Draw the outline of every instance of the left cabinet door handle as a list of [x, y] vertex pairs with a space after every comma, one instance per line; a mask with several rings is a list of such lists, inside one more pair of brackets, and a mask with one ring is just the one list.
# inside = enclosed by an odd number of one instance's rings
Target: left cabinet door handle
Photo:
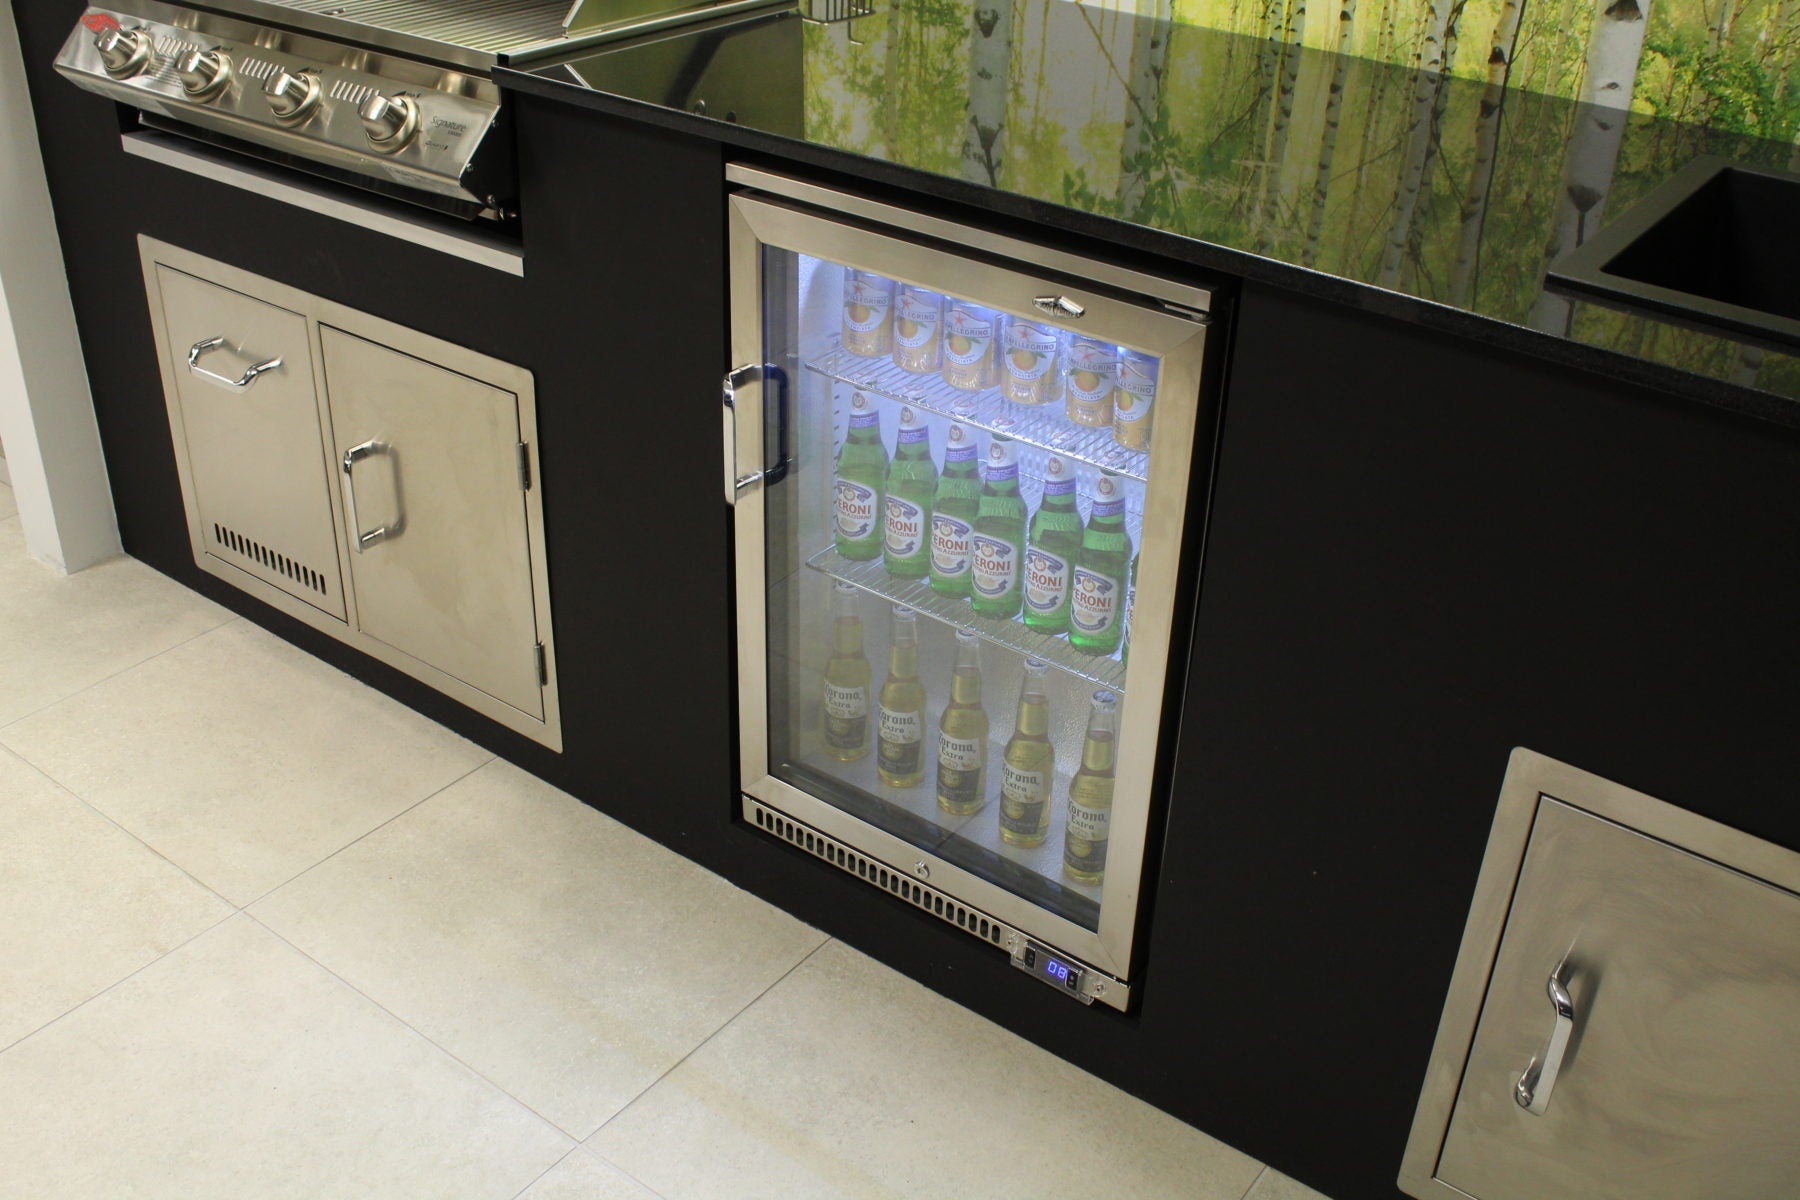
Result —
[[[398, 458], [393, 445], [377, 440], [370, 440], [345, 450], [340, 462], [347, 518], [352, 534], [354, 551], [360, 555], [367, 548], [398, 536], [405, 528], [405, 518], [401, 497]], [[394, 482], [395, 516], [393, 520], [372, 530], [364, 530], [358, 514], [355, 486], [355, 466], [364, 460], [378, 455], [387, 457], [393, 470]]]
[[191, 347], [186, 358], [187, 367], [192, 375], [215, 385], [237, 393], [247, 392], [260, 376], [283, 366], [283, 360], [279, 356], [249, 367], [240, 378], [233, 380], [199, 366], [201, 358], [208, 353], [226, 344], [226, 339], [221, 336], [201, 340]]

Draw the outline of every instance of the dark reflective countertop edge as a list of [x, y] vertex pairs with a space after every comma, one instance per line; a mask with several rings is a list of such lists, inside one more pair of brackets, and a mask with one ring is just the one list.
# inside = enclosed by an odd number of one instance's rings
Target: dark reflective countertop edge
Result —
[[684, 112], [522, 69], [502, 66], [493, 75], [503, 88], [646, 123], [728, 145], [1041, 225], [1237, 278], [1283, 288], [1372, 315], [1404, 321], [1420, 327], [1666, 392], [1678, 401], [1688, 401], [1800, 430], [1800, 400], [1504, 321], [1486, 315], [1206, 241], [1088, 213], [1025, 196]]

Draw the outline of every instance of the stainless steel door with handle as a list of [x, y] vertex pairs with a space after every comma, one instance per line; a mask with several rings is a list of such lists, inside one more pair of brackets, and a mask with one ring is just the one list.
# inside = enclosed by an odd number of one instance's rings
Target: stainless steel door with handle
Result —
[[185, 463], [200, 543], [206, 553], [280, 589], [341, 621], [346, 613], [307, 324], [304, 316], [159, 264], [154, 271], [168, 343], [163, 348], [179, 406], [177, 434], [185, 440]]
[[1401, 1186], [1413, 1196], [1513, 1200], [1560, 1196], [1597, 1200], [1789, 1200], [1800, 1195], [1800, 856], [1524, 751], [1517, 750], [1407, 1157]]
[[531, 716], [544, 715], [525, 490], [520, 467], [520, 424], [517, 395], [330, 326], [320, 326], [326, 384], [345, 502], [345, 520], [359, 629], [370, 636]]

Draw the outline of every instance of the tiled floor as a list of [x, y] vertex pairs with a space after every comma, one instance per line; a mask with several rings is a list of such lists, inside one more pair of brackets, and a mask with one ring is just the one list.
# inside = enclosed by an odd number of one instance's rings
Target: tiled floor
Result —
[[[1100, 1180], [1120, 1200], [1318, 1200], [1317, 1195], [897, 975], [127, 558], [62, 580], [27, 558], [9, 490], [0, 489], [0, 1197], [325, 1198], [487, 1200], [764, 1200], [1040, 1197], [1070, 1177]], [[1013, 1156], [997, 1170], [997, 1147], [1056, 1147], [1055, 1162]]]

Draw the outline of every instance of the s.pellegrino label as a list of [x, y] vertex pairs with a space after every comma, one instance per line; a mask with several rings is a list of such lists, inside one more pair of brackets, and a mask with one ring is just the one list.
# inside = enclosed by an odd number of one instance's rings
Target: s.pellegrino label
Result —
[[824, 732], [826, 741], [831, 748], [846, 751], [858, 750], [866, 746], [869, 707], [867, 687], [842, 687], [827, 680], [824, 685]]
[[972, 538], [973, 556], [971, 584], [976, 594], [991, 598], [1004, 598], [1012, 588], [1018, 573], [1019, 548], [1016, 544], [981, 533], [973, 533]]
[[916, 710], [899, 712], [880, 706], [879, 713], [879, 757], [882, 765], [895, 775], [916, 775], [921, 771], [923, 746], [923, 715]]
[[1118, 619], [1120, 613], [1122, 588], [1119, 580], [1084, 567], [1075, 569], [1070, 608], [1070, 622], [1074, 628], [1086, 634], [1102, 634], [1108, 631]]
[[1001, 791], [1002, 802], [999, 820], [1002, 829], [1024, 837], [1036, 837], [1042, 832], [1043, 812], [1049, 800], [1050, 788], [1049, 773], [1043, 770], [1023, 770], [1003, 761]]

